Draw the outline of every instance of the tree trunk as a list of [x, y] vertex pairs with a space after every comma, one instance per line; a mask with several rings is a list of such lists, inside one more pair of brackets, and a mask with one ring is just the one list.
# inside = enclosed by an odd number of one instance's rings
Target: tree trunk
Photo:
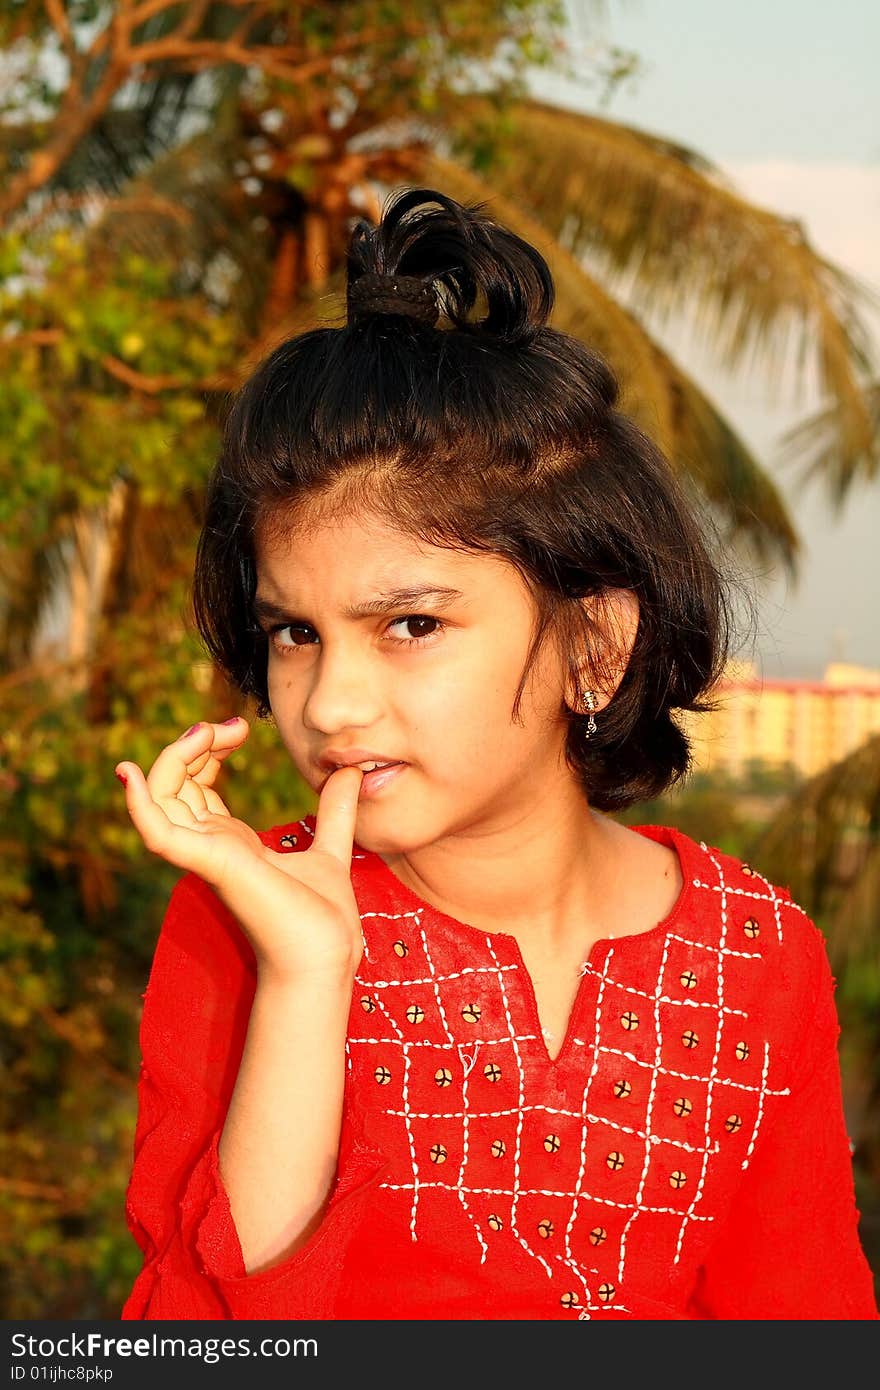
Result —
[[294, 300], [298, 289], [299, 275], [300, 238], [290, 226], [282, 230], [273, 269], [271, 284], [263, 307], [261, 325], [261, 336], [270, 333], [274, 325], [278, 323], [288, 311]]
[[303, 270], [306, 283], [312, 290], [320, 291], [326, 288], [330, 268], [329, 257], [329, 238], [327, 222], [323, 214], [313, 209], [307, 209], [304, 218]]
[[91, 664], [86, 695], [86, 722], [91, 725], [100, 725], [109, 721], [112, 695], [112, 663], [100, 658], [102, 635], [113, 632], [117, 619], [129, 611], [130, 587], [127, 565], [131, 551], [133, 531], [138, 509], [138, 492], [135, 484], [119, 479], [110, 494], [104, 524], [104, 538], [93, 573], [95, 605], [98, 615], [89, 649], [94, 657]]

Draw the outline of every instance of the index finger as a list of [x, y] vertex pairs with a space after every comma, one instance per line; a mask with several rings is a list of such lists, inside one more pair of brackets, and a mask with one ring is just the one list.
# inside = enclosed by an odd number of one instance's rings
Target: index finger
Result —
[[331, 854], [347, 866], [351, 863], [360, 786], [364, 775], [362, 769], [356, 766], [348, 766], [335, 770], [326, 781], [320, 794], [316, 817], [316, 824], [312, 847]]

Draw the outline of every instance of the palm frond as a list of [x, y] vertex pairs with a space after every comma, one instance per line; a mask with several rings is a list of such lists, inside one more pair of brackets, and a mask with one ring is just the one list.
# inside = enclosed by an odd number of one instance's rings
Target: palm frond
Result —
[[553, 326], [584, 341], [607, 360], [621, 382], [621, 407], [656, 440], [691, 491], [711, 507], [726, 543], [747, 549], [763, 563], [781, 562], [790, 574], [796, 573], [799, 540], [781, 493], [726, 419], [626, 309], [613, 299], [571, 254], [564, 250], [544, 226], [514, 203], [497, 194], [474, 173], [449, 159], [428, 152], [422, 168], [426, 179], [463, 202], [486, 202], [496, 218], [537, 247], [549, 263], [558, 290]]
[[858, 873], [843, 892], [831, 923], [830, 939], [836, 960], [841, 963], [848, 960], [872, 958], [875, 964], [880, 968], [880, 917], [877, 912], [880, 901], [880, 837], [869, 850]]
[[805, 485], [815, 477], [823, 481], [835, 511], [839, 514], [852, 487], [857, 483], [871, 484], [880, 476], [880, 380], [874, 380], [864, 391], [873, 433], [868, 447], [847, 448], [838, 404], [828, 406], [801, 422], [783, 436], [780, 463], [793, 465], [799, 469], [800, 479]]
[[273, 265], [265, 231], [261, 231], [235, 169], [241, 138], [233, 126], [220, 119], [209, 130], [203, 131], [155, 158], [147, 169], [124, 185], [119, 196], [107, 201], [98, 219], [83, 234], [89, 253], [117, 256], [126, 248], [152, 261], [177, 265], [181, 291], [206, 293], [218, 271], [223, 284], [223, 306], [236, 314], [248, 329], [255, 329]]
[[877, 960], [880, 940], [880, 734], [875, 734], [844, 758], [800, 785], [771, 823], [749, 847], [748, 856], [773, 881], [788, 886], [794, 898], [823, 929], [835, 962], [854, 957]]
[[[671, 142], [613, 121], [531, 100], [510, 106], [502, 156], [491, 169], [491, 182], [500, 194], [528, 209], [575, 257], [593, 257], [605, 283], [617, 293], [625, 283], [630, 300], [660, 316], [684, 315], [729, 369], [744, 364], [761, 369], [767, 386], [779, 385], [791, 368], [802, 374], [812, 356], [822, 394], [834, 399], [840, 447], [851, 454], [870, 448], [872, 429], [859, 378], [872, 367], [873, 347], [862, 309], [877, 297], [870, 287], [830, 262], [811, 245], [801, 224], [747, 202], [711, 165]], [[486, 98], [474, 98], [451, 117], [454, 122], [490, 116]]]
[[92, 189], [115, 195], [155, 158], [161, 155], [178, 138], [183, 117], [200, 108], [197, 74], [182, 72], [167, 72], [150, 81], [139, 84], [125, 106], [120, 102], [113, 106], [93, 125], [51, 181], [51, 191]]

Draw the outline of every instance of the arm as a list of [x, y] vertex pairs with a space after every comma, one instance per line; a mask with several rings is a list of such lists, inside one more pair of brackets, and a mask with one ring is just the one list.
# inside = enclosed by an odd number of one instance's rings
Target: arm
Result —
[[[247, 1170], [249, 1157], [244, 1126], [261, 1124], [259, 1110], [274, 1097], [253, 1082], [253, 1069], [281, 996], [268, 990], [260, 1000], [253, 954], [230, 913], [198, 877], [187, 875], [173, 891], [154, 957], [141, 1024], [142, 1067], [133, 1165], [126, 1210], [129, 1227], [144, 1253], [143, 1267], [122, 1313], [123, 1318], [318, 1318], [329, 1316], [345, 1250], [384, 1159], [364, 1142], [350, 1100], [347, 1096], [337, 1163], [332, 1134], [339, 1134], [342, 1093], [344, 1027], [340, 1039], [337, 1078], [320, 1140], [313, 1142], [311, 1125], [301, 1121], [310, 1153], [320, 1155], [320, 1175], [300, 1207], [281, 1164], [283, 1187], [274, 1186], [275, 1209], [284, 1213], [276, 1231], [266, 1234], [264, 1207], [249, 1202]], [[221, 1136], [231, 1140], [230, 1176], [247, 1243], [263, 1246], [249, 1261], [264, 1266], [249, 1275], [220, 1166]], [[280, 1118], [277, 1131], [266, 1134], [267, 1146], [283, 1140], [286, 1121]], [[265, 1059], [277, 1084], [278, 1056]], [[284, 1034], [288, 1043], [297, 1030], [295, 1022]], [[286, 1067], [287, 1082], [297, 1069]]]
[[860, 1244], [850, 1148], [845, 1122], [837, 1047], [839, 1027], [833, 996], [834, 985], [820, 933], [815, 929], [817, 1003], [804, 1032], [791, 1084], [791, 1095], [781, 1101], [773, 1126], [759, 1141], [738, 1195], [700, 1273], [690, 1309], [691, 1317], [728, 1320], [877, 1320], [878, 1314], [871, 1271]]
[[296, 1250], [318, 1225], [335, 1177], [342, 1119], [345, 1068], [345, 1042], [353, 975], [289, 982], [259, 972], [243, 1055], [219, 1147], [220, 1164], [248, 1272], [257, 1272]]

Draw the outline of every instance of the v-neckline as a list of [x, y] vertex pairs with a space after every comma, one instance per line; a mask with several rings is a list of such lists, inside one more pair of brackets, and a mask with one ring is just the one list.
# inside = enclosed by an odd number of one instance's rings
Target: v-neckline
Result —
[[691, 899], [693, 880], [692, 853], [695, 847], [689, 837], [675, 827], [663, 825], [639, 825], [627, 827], [643, 836], [673, 849], [679, 860], [682, 883], [679, 893], [669, 912], [657, 923], [641, 931], [616, 937], [600, 937], [593, 942], [580, 972], [580, 977], [559, 1050], [555, 1057], [550, 1057], [539, 1014], [533, 980], [524, 960], [518, 939], [511, 933], [486, 931], [453, 917], [422, 898], [396, 876], [377, 852], [355, 845], [373, 875], [393, 889], [406, 910], [417, 913], [421, 921], [427, 913], [450, 932], [476, 938], [484, 945], [498, 941], [509, 951], [520, 974], [523, 994], [535, 1034], [538, 1057], [544, 1067], [554, 1074], [568, 1060], [587, 989], [596, 973], [596, 958], [600, 951], [615, 950], [627, 943], [643, 941], [664, 933], [681, 917]]

